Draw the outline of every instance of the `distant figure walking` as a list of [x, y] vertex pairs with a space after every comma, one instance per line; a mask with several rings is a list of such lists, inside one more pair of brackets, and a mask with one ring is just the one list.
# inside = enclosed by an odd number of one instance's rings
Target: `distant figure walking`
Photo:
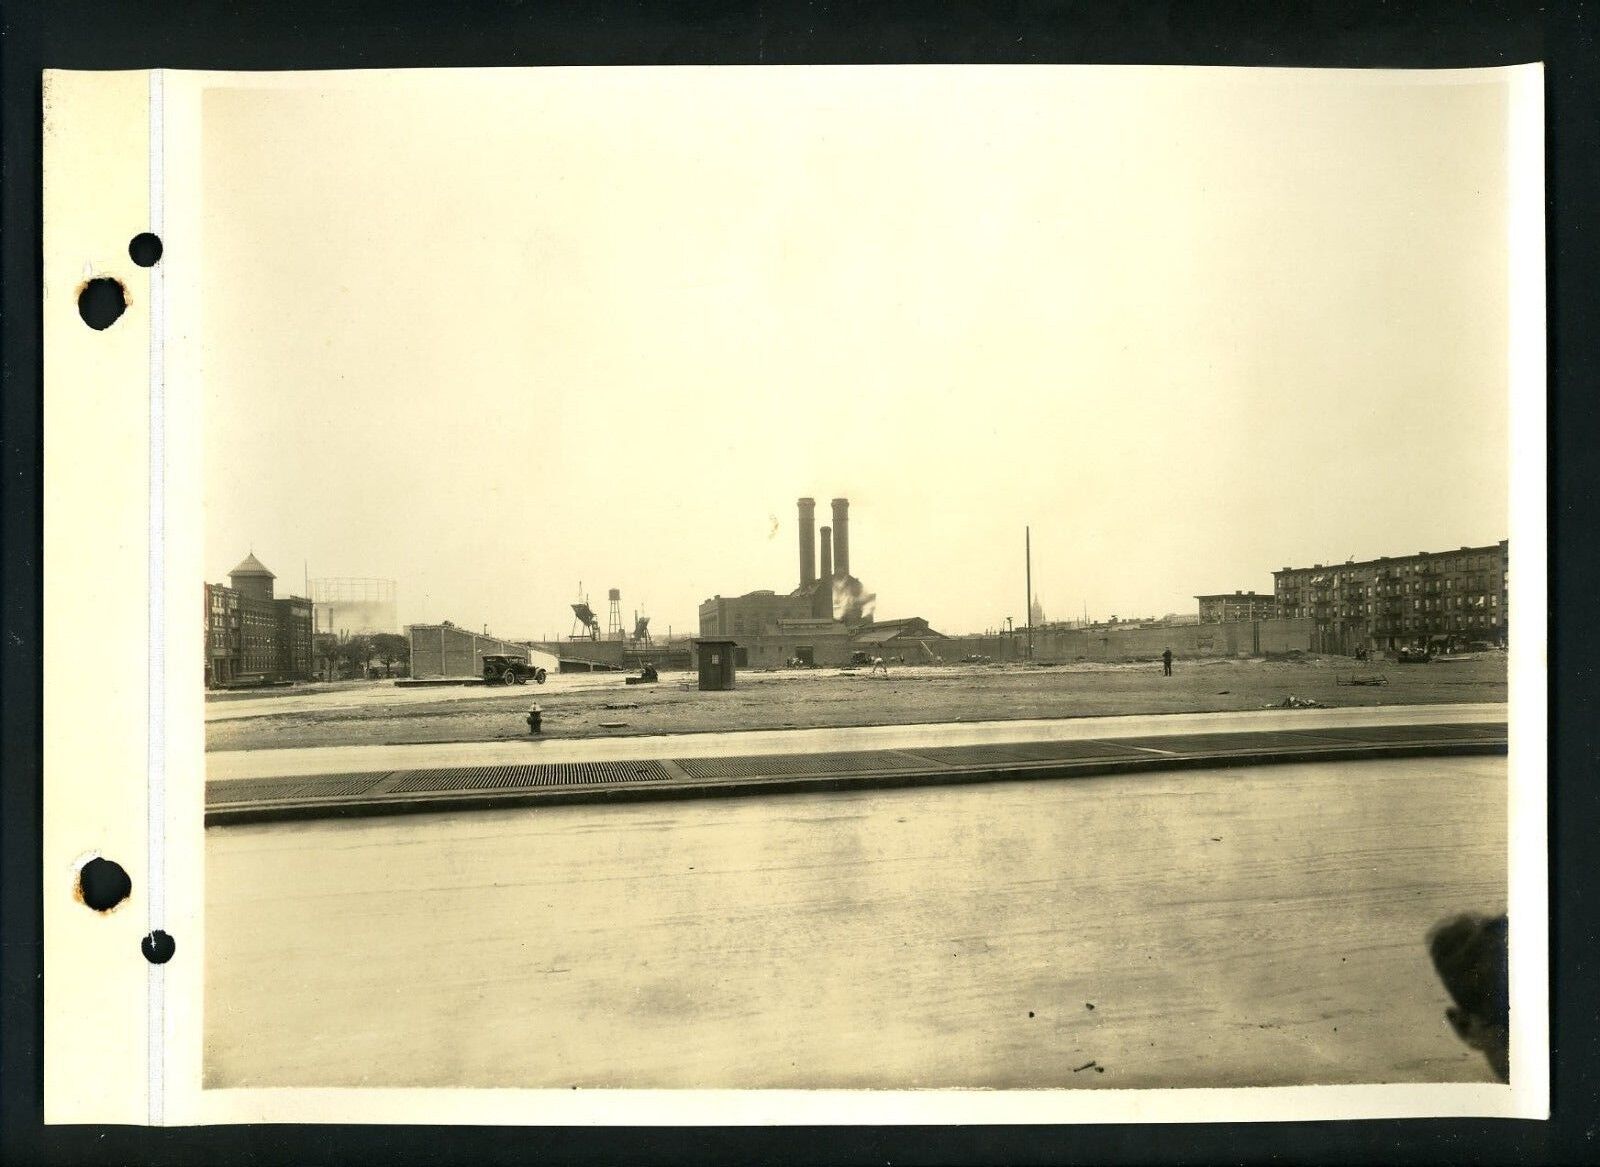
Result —
[[887, 666], [883, 657], [873, 657], [868, 676], [876, 674], [880, 669], [886, 678], [888, 674]]
[[1172, 668], [1173, 654], [1169, 646], [1162, 652], [1163, 671], [1163, 675], [1168, 676], [1172, 676]]

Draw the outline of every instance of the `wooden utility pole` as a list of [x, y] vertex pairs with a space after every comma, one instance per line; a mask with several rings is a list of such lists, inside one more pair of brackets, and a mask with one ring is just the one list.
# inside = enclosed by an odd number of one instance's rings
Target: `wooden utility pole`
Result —
[[1031, 527], [1025, 526], [1026, 583], [1028, 592], [1027, 621], [1028, 634], [1027, 639], [1027, 657], [1031, 660], [1033, 656], [1033, 596], [1031, 584]]

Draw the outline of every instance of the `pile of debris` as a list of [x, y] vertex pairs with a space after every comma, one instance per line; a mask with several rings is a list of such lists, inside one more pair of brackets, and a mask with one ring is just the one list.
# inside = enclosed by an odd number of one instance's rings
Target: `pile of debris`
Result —
[[1336, 684], [1352, 686], [1384, 686], [1389, 683], [1387, 677], [1383, 673], [1364, 676], [1352, 676], [1347, 679], [1335, 677]]
[[1262, 708], [1269, 709], [1310, 708], [1326, 708], [1324, 704], [1314, 699], [1291, 695], [1286, 697], [1280, 702], [1267, 704]]

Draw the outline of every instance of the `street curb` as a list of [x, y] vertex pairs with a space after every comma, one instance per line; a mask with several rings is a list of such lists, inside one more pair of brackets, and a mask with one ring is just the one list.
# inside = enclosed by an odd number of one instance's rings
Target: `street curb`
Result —
[[1206, 768], [1433, 757], [1507, 755], [1506, 740], [1479, 738], [1415, 742], [1272, 748], [1256, 750], [1028, 763], [1001, 763], [930, 770], [867, 771], [727, 779], [695, 779], [664, 782], [505, 790], [424, 792], [317, 799], [262, 800], [208, 808], [203, 819], [207, 827], [259, 823], [548, 806], [582, 805], [971, 784], [1021, 780], [1069, 779]]

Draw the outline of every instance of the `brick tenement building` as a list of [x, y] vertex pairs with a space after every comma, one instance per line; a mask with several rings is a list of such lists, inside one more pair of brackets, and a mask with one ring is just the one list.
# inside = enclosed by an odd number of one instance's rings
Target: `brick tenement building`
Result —
[[1277, 615], [1277, 602], [1274, 595], [1258, 595], [1254, 590], [1246, 592], [1223, 593], [1197, 596], [1200, 623], [1207, 624], [1264, 619], [1274, 619]]
[[273, 680], [305, 680], [312, 676], [312, 605], [309, 599], [297, 596], [274, 598], [274, 575], [251, 554], [230, 573], [230, 585], [205, 584], [206, 658], [206, 683], [221, 684], [249, 676]]
[[1340, 564], [1282, 569], [1273, 573], [1278, 614], [1285, 618], [1313, 619], [1312, 651], [1352, 654], [1358, 646], [1387, 651], [1408, 645], [1448, 649], [1475, 643], [1505, 645], [1507, 638], [1508, 540], [1498, 544]]

